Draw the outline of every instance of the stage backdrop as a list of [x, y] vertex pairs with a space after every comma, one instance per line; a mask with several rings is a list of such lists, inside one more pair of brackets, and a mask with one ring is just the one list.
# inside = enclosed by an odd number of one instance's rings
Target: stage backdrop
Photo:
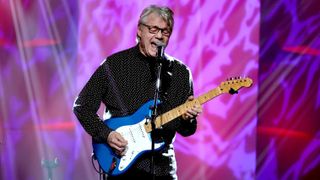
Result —
[[[54, 179], [93, 179], [98, 177], [91, 165], [90, 156], [92, 151], [90, 138], [84, 131], [72, 113], [73, 101], [90, 76], [106, 56], [117, 51], [134, 46], [138, 19], [140, 13], [147, 5], [155, 3], [170, 6], [175, 13], [175, 27], [166, 53], [173, 55], [188, 65], [193, 73], [195, 92], [197, 96], [217, 86], [228, 78], [236, 76], [249, 76], [257, 83], [259, 18], [259, 4], [258, 0], [204, 1], [91, 1], [87, 0], [77, 1], [15, 1], [1, 2], [1, 89], [1, 128], [3, 136], [1, 142], [1, 178], [6, 179], [41, 179], [47, 177], [47, 166], [53, 165], [56, 157], [58, 165], [51, 171]], [[204, 112], [199, 118], [197, 133], [189, 138], [183, 138], [178, 135], [175, 143], [178, 165], [178, 174], [181, 179], [209, 179], [214, 177], [218, 179], [250, 179], [254, 178], [255, 162], [255, 150], [256, 106], [257, 84], [249, 89], [245, 89], [235, 96], [223, 95], [204, 105]]]
[[320, 179], [320, 66], [320, 1], [314, 0], [280, 0], [278, 1], [261, 1], [260, 51], [259, 70], [258, 121], [256, 175], [257, 179]]
[[51, 1], [9, 0], [0, 2], [0, 179], [8, 180], [21, 179], [46, 179], [50, 174], [55, 179], [98, 179], [98, 175], [94, 170], [91, 163], [91, 140], [72, 113], [73, 102], [83, 86], [105, 57], [120, 50], [134, 46], [139, 15], [143, 8], [151, 4], [169, 5], [175, 13], [175, 27], [166, 53], [179, 59], [189, 66], [192, 72], [196, 97], [212, 89], [228, 78], [236, 76], [249, 76], [255, 81], [251, 88], [243, 89], [236, 95], [223, 95], [204, 105], [204, 111], [198, 119], [198, 129], [194, 136], [186, 138], [177, 135], [175, 145], [178, 167], [179, 179], [314, 179], [319, 178], [320, 164], [320, 78], [320, 46], [319, 35], [320, 29], [319, 0], [286, 0], [274, 1], [244, 0], [157, 0], [143, 1], [131, 0], [127, 1], [105, 0], [61, 0]]

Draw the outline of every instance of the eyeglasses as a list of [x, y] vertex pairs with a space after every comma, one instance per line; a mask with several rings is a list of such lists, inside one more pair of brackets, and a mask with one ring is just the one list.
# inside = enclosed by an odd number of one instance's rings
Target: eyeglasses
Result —
[[149, 32], [149, 33], [153, 34], [157, 34], [159, 31], [163, 34], [161, 35], [168, 36], [172, 33], [171, 32], [168, 28], [160, 28], [156, 26], [150, 26], [146, 24], [142, 23], [139, 24], [141, 24], [148, 28]]

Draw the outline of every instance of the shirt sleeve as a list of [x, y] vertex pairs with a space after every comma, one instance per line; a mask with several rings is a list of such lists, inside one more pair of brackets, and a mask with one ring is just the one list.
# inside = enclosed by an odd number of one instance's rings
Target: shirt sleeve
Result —
[[[197, 128], [197, 122], [196, 118], [192, 119], [189, 120], [191, 121], [185, 120], [184, 120], [181, 116], [176, 119], [178, 120], [175, 120], [177, 124], [175, 125], [177, 129], [177, 131], [180, 135], [185, 136], [183, 137], [189, 136], [195, 133]], [[189, 92], [185, 98], [185, 102], [187, 100], [189, 96], [193, 96], [193, 86], [192, 77], [190, 73], [189, 86]]]
[[[189, 121], [188, 120], [184, 120], [181, 116], [173, 120], [166, 125], [164, 127], [168, 129], [169, 130], [178, 132], [180, 135], [185, 136], [183, 137], [189, 136], [195, 133], [197, 128], [197, 122], [196, 118]], [[180, 78], [185, 79], [180, 82], [184, 82], [186, 83], [182, 86], [185, 88], [182, 88], [180, 92], [184, 92], [178, 97], [182, 99], [179, 100], [183, 103], [186, 102], [189, 96], [193, 96], [193, 85], [192, 76], [190, 71], [188, 71], [189, 73], [184, 74], [187, 76], [183, 76]]]
[[73, 111], [76, 116], [83, 127], [86, 131], [88, 133], [92, 136], [94, 142], [106, 142], [107, 138], [109, 134], [112, 130], [105, 125], [102, 120], [97, 113], [104, 94], [106, 90], [106, 74], [104, 64], [101, 64], [94, 73], [81, 91], [79, 95], [76, 99], [73, 107]]

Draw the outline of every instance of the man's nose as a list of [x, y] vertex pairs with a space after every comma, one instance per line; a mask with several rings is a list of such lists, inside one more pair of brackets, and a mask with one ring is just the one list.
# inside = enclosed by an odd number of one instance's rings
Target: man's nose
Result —
[[156, 38], [161, 39], [163, 38], [163, 35], [161, 30], [159, 30], [156, 34]]

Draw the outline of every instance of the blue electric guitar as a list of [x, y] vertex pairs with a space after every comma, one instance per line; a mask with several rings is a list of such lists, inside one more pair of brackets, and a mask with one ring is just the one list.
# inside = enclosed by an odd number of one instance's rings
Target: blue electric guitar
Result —
[[[121, 157], [115, 154], [111, 147], [103, 143], [93, 143], [93, 150], [100, 166], [108, 175], [116, 176], [126, 172], [137, 158], [146, 152], [151, 151], [151, 123], [144, 118], [149, 114], [150, 110], [149, 108], [153, 103], [153, 99], [143, 105], [133, 114], [129, 116], [112, 118], [104, 121], [105, 125], [121, 134], [128, 143], [124, 156]], [[182, 115], [186, 110], [191, 108], [194, 104], [202, 104], [221, 94], [226, 93], [235, 94], [241, 87], [250, 87], [252, 83], [252, 79], [248, 78], [234, 78], [221, 83], [218, 87], [196, 98], [192, 101], [187, 102], [157, 117], [155, 121], [156, 128], [160, 128], [161, 126]], [[155, 143], [155, 150], [160, 150], [164, 145], [163, 141], [159, 143]]]

